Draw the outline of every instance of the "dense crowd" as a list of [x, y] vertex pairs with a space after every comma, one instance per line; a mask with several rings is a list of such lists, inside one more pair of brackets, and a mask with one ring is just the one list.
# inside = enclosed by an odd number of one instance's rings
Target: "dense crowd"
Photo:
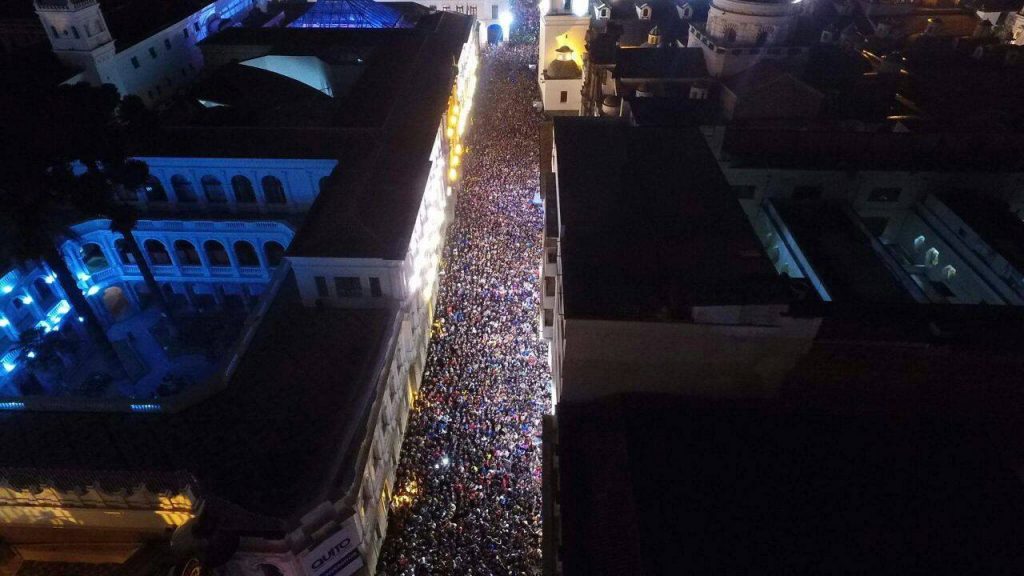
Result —
[[485, 51], [461, 190], [446, 247], [432, 336], [423, 381], [402, 448], [388, 533], [377, 571], [389, 575], [527, 575], [540, 573], [541, 417], [550, 407], [550, 380], [545, 346], [538, 333], [542, 211], [532, 202], [538, 189], [537, 138], [540, 118], [530, 105], [536, 98], [536, 79], [527, 66], [536, 60], [534, 43], [511, 43]]

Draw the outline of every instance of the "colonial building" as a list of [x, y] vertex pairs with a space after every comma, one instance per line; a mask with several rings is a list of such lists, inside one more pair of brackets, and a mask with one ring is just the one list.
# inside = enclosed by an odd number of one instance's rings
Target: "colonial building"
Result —
[[[416, 21], [401, 29], [230, 28], [200, 43], [207, 72], [165, 115], [159, 134], [136, 145], [136, 157], [150, 165], [150, 179], [141, 189], [123, 191], [122, 202], [135, 204], [143, 216], [131, 232], [143, 258], [178, 315], [201, 318], [204, 311], [234, 309], [243, 317], [237, 336], [222, 350], [209, 350], [214, 368], [184, 388], [142, 393], [157, 358], [177, 353], [168, 370], [200, 373], [190, 352], [153, 349], [152, 335], [135, 329], [155, 310], [135, 255], [106, 219], [81, 222], [63, 253], [128, 372], [123, 393], [110, 388], [97, 398], [20, 393], [8, 386], [35, 354], [19, 337], [28, 327], [63, 333], [77, 329], [76, 314], [45, 263], [24, 263], [2, 279], [4, 363], [1, 436], [31, 438], [0, 456], [0, 531], [5, 571], [77, 570], [77, 563], [101, 564], [114, 573], [141, 574], [196, 568], [229, 576], [373, 574], [393, 501], [394, 476], [403, 433], [421, 381], [441, 250], [460, 180], [461, 140], [471, 127], [479, 42], [472, 16], [421, 11]], [[56, 445], [48, 430], [59, 421], [70, 433]]]

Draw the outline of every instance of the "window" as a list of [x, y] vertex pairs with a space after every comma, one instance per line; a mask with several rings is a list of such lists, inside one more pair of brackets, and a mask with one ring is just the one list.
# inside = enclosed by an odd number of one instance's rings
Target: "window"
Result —
[[547, 253], [547, 262], [550, 264], [556, 264], [557, 262], [557, 251], [553, 250], [552, 250]]
[[217, 267], [227, 267], [231, 265], [230, 259], [227, 252], [222, 244], [215, 240], [207, 240], [203, 246], [210, 266]]
[[71, 28], [74, 38], [79, 39], [80, 39], [80, 34], [77, 28], [78, 27], [72, 26]]
[[165, 49], [169, 51], [170, 49], [171, 51], [172, 46], [171, 42], [169, 38], [165, 38], [164, 41]]
[[210, 175], [206, 175], [201, 178], [201, 182], [207, 201], [211, 203], [224, 203], [227, 201], [225, 192], [222, 184], [220, 180], [214, 176]]
[[567, 101], [567, 91], [561, 91], [560, 94], [560, 103], [566, 103]]
[[556, 281], [554, 277], [550, 276], [546, 276], [544, 279], [544, 295], [549, 298], [555, 296], [556, 288]]
[[801, 201], [810, 200], [816, 200], [821, 198], [822, 194], [822, 189], [818, 186], [796, 186], [793, 190], [793, 200]]
[[764, 30], [760, 30], [755, 39], [755, 46], [763, 46], [767, 42], [768, 36], [768, 31]]
[[738, 199], [753, 199], [755, 196], [756, 186], [744, 185], [737, 185], [732, 187], [732, 189]]
[[477, 12], [477, 7], [474, 5], [467, 5], [467, 14], [471, 15], [476, 16]]
[[437, 9], [437, 5], [431, 4], [430, 6], [429, 4], [429, 9], [432, 11], [436, 11]]
[[335, 288], [338, 297], [362, 297], [362, 288], [360, 280], [358, 277], [335, 277]]
[[241, 175], [237, 175], [231, 178], [232, 188], [237, 202], [245, 204], [255, 203], [256, 199], [253, 187], [251, 181], [246, 177]]
[[144, 247], [152, 265], [157, 266], [170, 265], [171, 261], [170, 256], [165, 247], [161, 242], [152, 239], [144, 242]]
[[174, 192], [179, 202], [192, 203], [198, 200], [190, 180], [184, 176], [179, 174], [172, 175], [171, 181]]
[[260, 262], [256, 250], [248, 241], [236, 241], [234, 244], [234, 250], [239, 266], [248, 267], [260, 267]]
[[328, 287], [327, 282], [325, 277], [321, 276], [316, 276], [315, 279], [318, 297], [324, 298], [329, 297]]
[[187, 28], [184, 28], [183, 31], [183, 36], [184, 38], [188, 38], [189, 36], [189, 32]]
[[196, 32], [199, 32], [200, 28], [200, 25], [198, 21], [194, 22], [193, 23], [193, 27]]
[[464, 13], [464, 7], [461, 5], [457, 5], [456, 8], [456, 12], [460, 14]]
[[868, 200], [872, 202], [898, 202], [901, 191], [901, 188], [895, 187], [879, 187], [874, 189], [870, 192]]
[[52, 34], [54, 38], [59, 38], [59, 34], [56, 28], [52, 25], [50, 27]]
[[185, 240], [179, 240], [174, 242], [174, 246], [175, 254], [178, 260], [179, 265], [188, 266], [200, 266], [202, 263], [199, 255], [193, 244]]
[[118, 255], [121, 265], [136, 265], [136, 260], [134, 255], [129, 249], [127, 241], [123, 238], [119, 238], [115, 240], [115, 249]]
[[382, 295], [380, 280], [378, 277], [370, 277], [369, 280], [371, 296], [374, 297], [381, 297]]
[[271, 240], [264, 245], [264, 253], [268, 266], [274, 267], [278, 265], [282, 259], [284, 254], [284, 247], [280, 244]]
[[108, 268], [109, 264], [102, 250], [98, 244], [92, 243], [88, 243], [81, 247], [81, 255], [83, 263], [90, 273], [95, 273]]
[[147, 49], [152, 59], [156, 59], [157, 57], [157, 52], [155, 48], [151, 47]]
[[138, 58], [134, 56], [131, 58], [131, 62], [134, 68], [136, 69], [140, 68], [140, 64]]
[[499, 18], [499, 6], [496, 4], [492, 4], [491, 7], [491, 19], [495, 19], [495, 20]]
[[737, 35], [736, 30], [732, 28], [726, 28], [724, 32], [724, 38], [725, 42], [730, 43], [735, 42]]
[[261, 181], [266, 201], [269, 204], [286, 204], [286, 198], [283, 186], [280, 180], [273, 176], [266, 176]]

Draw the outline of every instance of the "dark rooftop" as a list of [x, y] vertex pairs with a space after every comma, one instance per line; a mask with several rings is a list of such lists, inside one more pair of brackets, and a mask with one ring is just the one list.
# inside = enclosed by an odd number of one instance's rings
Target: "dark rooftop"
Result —
[[109, 30], [117, 45], [117, 50], [123, 50], [182, 20], [208, 5], [212, 4], [214, 0], [101, 0], [100, 5]]
[[1024, 222], [1010, 211], [1009, 206], [1001, 200], [979, 193], [961, 192], [941, 192], [936, 196], [969, 226], [999, 254], [1009, 262], [1020, 273], [1024, 273]]
[[632, 127], [620, 119], [555, 118], [557, 161], [565, 315], [574, 317], [597, 318], [686, 320], [692, 306], [776, 303], [785, 302], [780, 281], [700, 132], [693, 128]]
[[913, 303], [913, 299], [890, 272], [873, 245], [872, 238], [857, 226], [844, 207], [831, 203], [816, 201], [789, 201], [772, 200], [771, 205], [779, 215], [833, 300], [838, 302]]
[[[219, 497], [267, 520], [247, 523], [252, 530], [278, 527], [311, 502], [345, 489], [352, 480], [354, 461], [358, 448], [374, 397], [377, 351], [384, 346], [397, 312], [386, 309], [312, 309], [298, 303], [294, 280], [290, 279], [272, 306], [227, 387], [205, 401], [174, 414], [3, 412], [0, 416], [0, 468], [83, 471], [88, 479], [100, 473], [126, 477], [185, 471], [195, 476], [203, 493]], [[128, 487], [137, 481], [125, 480]]]
[[703, 50], [699, 48], [666, 47], [619, 48], [616, 53], [616, 65], [613, 77], [623, 79], [653, 79], [676, 80], [708, 77]]
[[1024, 571], [1024, 490], [999, 448], [983, 430], [955, 421], [799, 412], [760, 402], [715, 402], [656, 396], [626, 396], [599, 403], [558, 406], [561, 519], [564, 549], [561, 557], [565, 576], [711, 574], [1009, 574]]

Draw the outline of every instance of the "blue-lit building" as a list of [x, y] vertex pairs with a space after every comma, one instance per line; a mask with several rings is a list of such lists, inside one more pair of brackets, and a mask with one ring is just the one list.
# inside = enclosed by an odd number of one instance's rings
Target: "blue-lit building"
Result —
[[[74, 573], [80, 561], [128, 574], [182, 572], [201, 563], [206, 573], [241, 576], [321, 574], [311, 565], [325, 549], [346, 548], [338, 574], [372, 575], [387, 526], [402, 439], [423, 375], [442, 250], [460, 185], [461, 141], [470, 131], [479, 57], [478, 28], [469, 16], [416, 9], [412, 25], [377, 28], [230, 27], [200, 42], [205, 72], [165, 111], [158, 135], [133, 145], [133, 156], [149, 165], [149, 180], [138, 189], [121, 191], [121, 199], [141, 212], [132, 234], [172, 314], [166, 319], [129, 244], [104, 218], [75, 224], [61, 253], [126, 372], [101, 388], [53, 385], [53, 377], [27, 391], [18, 388], [37, 358], [25, 335], [42, 332], [79, 345], [77, 353], [56, 352], [63, 366], [38, 368], [88, 383], [98, 355], [85, 345], [84, 325], [46, 264], [29, 262], [4, 271], [0, 286], [6, 366], [0, 373], [0, 455], [0, 567], [6, 571]], [[67, 542], [57, 555], [40, 542]]]

